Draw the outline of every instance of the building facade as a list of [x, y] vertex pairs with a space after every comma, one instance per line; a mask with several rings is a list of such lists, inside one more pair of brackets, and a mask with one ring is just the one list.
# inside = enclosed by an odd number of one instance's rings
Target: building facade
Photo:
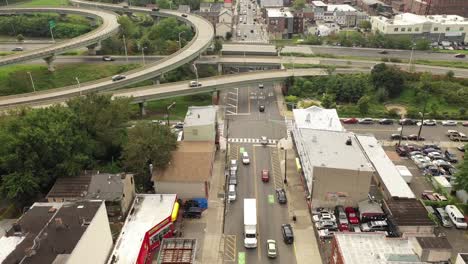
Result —
[[[464, 17], [468, 17], [468, 1], [464, 0], [402, 0], [403, 2], [404, 10], [402, 11], [422, 15], [436, 15], [440, 14], [453, 15], [458, 15]], [[397, 2], [396, 0], [392, 2]]]
[[432, 42], [451, 41], [455, 41], [459, 42], [464, 41], [468, 41], [468, 22], [462, 17], [455, 15], [440, 15], [422, 16], [409, 13], [406, 13], [398, 15], [391, 19], [380, 16], [375, 16], [371, 17], [372, 30], [375, 32], [378, 31], [384, 34], [389, 35], [401, 36], [402, 35], [414, 38], [422, 38], [427, 39]]
[[192, 106], [188, 108], [188, 110], [184, 122], [183, 135], [184, 133], [184, 141], [215, 141], [217, 138], [217, 106]]
[[294, 31], [294, 18], [292, 13], [288, 9], [284, 8], [266, 8], [266, 18], [267, 30], [270, 35], [270, 37], [280, 39], [287, 39], [291, 38]]

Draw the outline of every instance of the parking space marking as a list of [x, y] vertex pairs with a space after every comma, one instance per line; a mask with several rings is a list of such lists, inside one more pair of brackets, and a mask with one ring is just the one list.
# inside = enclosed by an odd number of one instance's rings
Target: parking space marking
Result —
[[274, 187], [275, 189], [282, 188], [283, 188], [284, 184], [282, 176], [281, 165], [279, 158], [278, 148], [272, 148], [270, 154], [271, 156], [272, 172]]
[[236, 246], [236, 235], [226, 235], [224, 239], [224, 253], [223, 260], [226, 261], [235, 262], [236, 260], [237, 247]]
[[237, 115], [238, 111], [238, 106], [239, 92], [239, 88], [233, 88], [232, 90], [227, 93], [226, 100], [226, 114], [231, 115]]
[[230, 149], [229, 152], [230, 159], [238, 160], [239, 156], [239, 147], [240, 146], [236, 145], [229, 144]]

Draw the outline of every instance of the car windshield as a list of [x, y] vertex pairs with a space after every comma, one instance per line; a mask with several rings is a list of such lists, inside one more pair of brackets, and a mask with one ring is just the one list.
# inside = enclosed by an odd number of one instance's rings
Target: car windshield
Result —
[[254, 238], [257, 236], [254, 234], [246, 234], [246, 238]]

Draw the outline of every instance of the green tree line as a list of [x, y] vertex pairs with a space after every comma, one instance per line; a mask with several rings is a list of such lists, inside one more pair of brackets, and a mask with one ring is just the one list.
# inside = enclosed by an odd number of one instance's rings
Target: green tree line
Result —
[[140, 185], [148, 185], [149, 173], [146, 169], [151, 161], [156, 169], [166, 167], [170, 159], [170, 152], [176, 148], [176, 139], [168, 127], [142, 123], [137, 125], [129, 130], [127, 124], [132, 113], [129, 99], [121, 99], [111, 100], [110, 96], [92, 94], [85, 97], [76, 98], [67, 102], [67, 106], [55, 106], [45, 109], [21, 110], [14, 114], [0, 119], [0, 143], [2, 147], [0, 151], [0, 194], [20, 205], [27, 204], [45, 195], [58, 177], [73, 177], [79, 175], [82, 170], [91, 169], [108, 164], [115, 165], [117, 170], [122, 169], [137, 173], [136, 181]]
[[15, 36], [22, 35], [26, 37], [50, 37], [49, 22], [52, 20], [56, 22], [56, 26], [53, 28], [54, 38], [71, 38], [79, 36], [91, 31], [94, 27], [91, 26], [89, 21], [85, 18], [72, 15], [64, 16], [60, 16], [56, 14], [29, 14], [27, 15], [1, 16], [0, 19], [0, 34], [2, 35]]

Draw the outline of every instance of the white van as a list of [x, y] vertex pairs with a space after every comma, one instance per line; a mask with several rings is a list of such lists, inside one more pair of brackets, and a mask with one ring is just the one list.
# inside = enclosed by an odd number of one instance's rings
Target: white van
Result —
[[232, 184], [231, 183], [228, 187], [228, 200], [231, 201], [235, 201], [236, 199], [236, 186]]
[[465, 221], [464, 216], [459, 210], [456, 206], [452, 205], [448, 205], [444, 208], [447, 213], [449, 217], [456, 227], [457, 228], [463, 229], [467, 229], [467, 224]]

